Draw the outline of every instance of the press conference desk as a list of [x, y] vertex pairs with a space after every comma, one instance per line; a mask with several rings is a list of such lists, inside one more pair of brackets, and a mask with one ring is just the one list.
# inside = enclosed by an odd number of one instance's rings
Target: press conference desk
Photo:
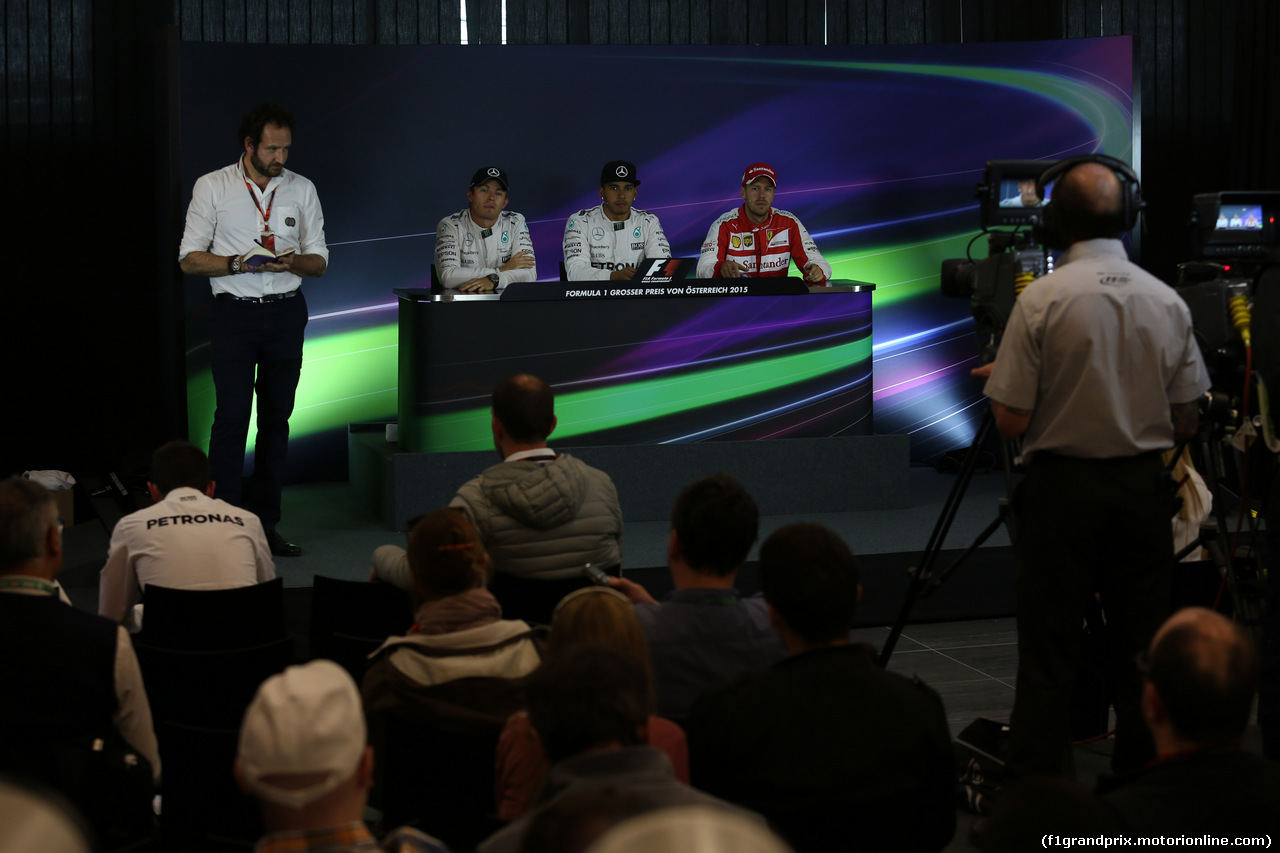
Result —
[[553, 438], [560, 445], [610, 446], [868, 435], [872, 433], [872, 283], [835, 281], [831, 287], [808, 287], [799, 279], [685, 280], [639, 288], [625, 282], [539, 282], [510, 285], [500, 294], [468, 294], [399, 288], [399, 449], [428, 453], [492, 449], [489, 404], [493, 387], [516, 371], [536, 374], [555, 388], [558, 425]]

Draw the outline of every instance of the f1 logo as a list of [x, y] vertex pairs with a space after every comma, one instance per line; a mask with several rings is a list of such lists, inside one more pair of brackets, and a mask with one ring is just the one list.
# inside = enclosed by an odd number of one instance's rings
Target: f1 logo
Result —
[[668, 259], [655, 259], [650, 262], [650, 267], [643, 275], [647, 277], [656, 275], [661, 272]]

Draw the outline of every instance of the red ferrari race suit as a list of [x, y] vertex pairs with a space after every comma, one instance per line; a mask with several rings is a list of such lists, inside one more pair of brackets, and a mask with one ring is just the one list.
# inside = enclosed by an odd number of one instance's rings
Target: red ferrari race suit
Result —
[[713, 223], [702, 246], [696, 274], [700, 278], [720, 278], [720, 266], [729, 259], [743, 266], [750, 276], [786, 276], [792, 259], [801, 271], [810, 263], [817, 264], [822, 271], [824, 282], [832, 276], [831, 266], [820, 254], [814, 241], [797, 217], [790, 212], [773, 208], [764, 224], [756, 224], [746, 216], [744, 206], [723, 214]]

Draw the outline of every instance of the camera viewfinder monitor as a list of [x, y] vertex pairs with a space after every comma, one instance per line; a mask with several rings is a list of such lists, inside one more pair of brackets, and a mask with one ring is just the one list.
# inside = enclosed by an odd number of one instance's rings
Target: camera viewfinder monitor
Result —
[[984, 229], [1029, 227], [1039, 221], [1040, 210], [1048, 200], [1049, 192], [1043, 200], [1037, 196], [1035, 189], [1037, 178], [1057, 161], [1049, 160], [994, 160], [987, 162], [983, 183], [978, 186], [977, 196], [980, 202], [981, 214], [981, 224]]
[[1280, 192], [1268, 191], [1226, 191], [1196, 195], [1194, 199], [1195, 238], [1202, 258], [1230, 258], [1263, 257], [1279, 244], [1276, 226], [1276, 215], [1280, 206]]

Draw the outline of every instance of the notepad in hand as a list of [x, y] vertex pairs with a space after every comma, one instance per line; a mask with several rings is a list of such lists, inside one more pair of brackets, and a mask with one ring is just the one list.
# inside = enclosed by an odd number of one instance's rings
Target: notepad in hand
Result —
[[295, 254], [295, 249], [289, 248], [278, 254], [263, 247], [259, 244], [255, 244], [243, 257], [242, 261], [246, 267], [259, 268], [268, 263], [273, 263]]

